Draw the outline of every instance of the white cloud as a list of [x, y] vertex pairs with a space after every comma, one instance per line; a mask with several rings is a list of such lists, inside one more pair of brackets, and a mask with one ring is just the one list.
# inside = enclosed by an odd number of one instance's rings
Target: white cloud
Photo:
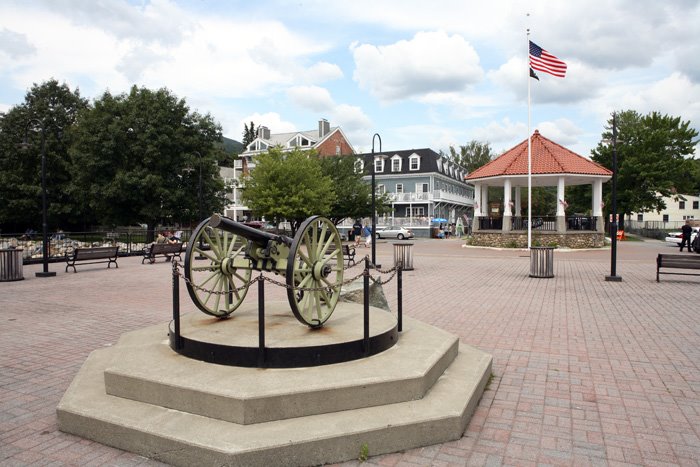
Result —
[[244, 126], [253, 121], [257, 128], [259, 126], [265, 126], [270, 129], [272, 133], [283, 133], [299, 131], [293, 123], [283, 120], [279, 114], [274, 112], [263, 113], [265, 114], [255, 113], [249, 115], [240, 120], [238, 127], [243, 130]]
[[565, 147], [579, 143], [579, 138], [584, 132], [571, 121], [565, 118], [561, 118], [553, 121], [540, 122], [536, 127], [543, 136]]
[[483, 78], [483, 72], [479, 64], [479, 58], [475, 50], [463, 37], [456, 35], [449, 36], [443, 31], [435, 32], [418, 32], [411, 41], [403, 40], [387, 46], [377, 46], [366, 44], [352, 44], [351, 49], [356, 67], [353, 77], [359, 84], [361, 88], [367, 89], [382, 101], [391, 101], [418, 96], [432, 92], [443, 92], [458, 91], [478, 82]]
[[287, 92], [287, 97], [297, 106], [319, 113], [329, 112], [336, 106], [328, 90], [324, 88], [316, 86], [296, 86], [288, 89]]
[[4, 52], [6, 54], [13, 60], [19, 59], [23, 57], [33, 55], [36, 51], [36, 47], [29, 43], [28, 39], [26, 34], [17, 33], [6, 28], [3, 28], [0, 32], [0, 52]]
[[471, 131], [472, 139], [482, 142], [488, 142], [497, 153], [509, 149], [519, 143], [527, 137], [527, 127], [526, 123], [520, 122], [513, 122], [507, 117], [498, 122], [491, 122], [484, 127], [474, 128]]

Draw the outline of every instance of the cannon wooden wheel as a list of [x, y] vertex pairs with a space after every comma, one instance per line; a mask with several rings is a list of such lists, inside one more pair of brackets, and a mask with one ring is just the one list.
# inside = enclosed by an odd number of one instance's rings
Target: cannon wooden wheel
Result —
[[[343, 279], [343, 259], [341, 238], [334, 224], [329, 220], [320, 216], [312, 216], [303, 222], [294, 238], [289, 253], [285, 275], [288, 287], [288, 299], [295, 317], [301, 322], [313, 328], [320, 327], [330, 316], [335, 308], [341, 291], [339, 286], [332, 288], [335, 284], [341, 284]], [[318, 290], [300, 290], [297, 288], [319, 288], [326, 287]]]
[[[241, 290], [235, 290], [250, 282], [252, 271], [249, 261], [244, 258], [244, 251], [247, 244], [246, 240], [235, 234], [209, 225], [209, 219], [205, 219], [196, 229], [188, 242], [185, 257], [185, 273], [187, 290], [194, 304], [203, 312], [218, 317], [228, 316], [240, 305], [247, 293], [248, 286]], [[240, 264], [249, 265], [241, 268]]]

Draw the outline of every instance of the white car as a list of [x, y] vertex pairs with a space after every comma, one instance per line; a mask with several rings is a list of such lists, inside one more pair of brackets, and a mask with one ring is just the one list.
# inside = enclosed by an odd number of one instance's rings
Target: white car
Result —
[[408, 238], [413, 238], [414, 234], [411, 230], [400, 226], [390, 226], [386, 227], [377, 227], [376, 236], [377, 239], [388, 238], [396, 238], [402, 240]]
[[[667, 242], [672, 243], [676, 246], [680, 246], [682, 239], [682, 234], [681, 230], [676, 232], [669, 232], [664, 240]], [[700, 227], [692, 227], [691, 238], [691, 243], [693, 242], [700, 231]]]

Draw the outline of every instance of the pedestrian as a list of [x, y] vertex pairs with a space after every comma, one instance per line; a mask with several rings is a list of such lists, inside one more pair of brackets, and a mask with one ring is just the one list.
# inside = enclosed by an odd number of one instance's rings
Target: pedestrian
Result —
[[359, 247], [362, 235], [362, 230], [363, 226], [360, 220], [358, 218], [353, 225], [352, 228], [353, 233], [354, 237], [355, 247]]
[[692, 252], [691, 245], [691, 240], [692, 228], [688, 219], [681, 229], [682, 235], [682, 240], [680, 246], [680, 252], [682, 252], [685, 245], [687, 245], [688, 252]]
[[373, 234], [372, 236], [372, 231], [369, 225], [365, 225], [365, 226], [362, 232], [364, 237], [365, 237], [365, 248], [367, 248], [371, 246], [372, 240]]

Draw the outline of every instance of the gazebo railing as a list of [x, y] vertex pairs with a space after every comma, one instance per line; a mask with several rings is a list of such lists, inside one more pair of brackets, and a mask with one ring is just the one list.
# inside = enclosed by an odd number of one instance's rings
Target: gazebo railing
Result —
[[503, 217], [478, 217], [479, 230], [501, 230], [503, 225]]
[[[545, 231], [557, 231], [556, 222], [556, 217], [550, 216], [532, 216], [532, 230]], [[528, 218], [526, 217], [513, 217], [512, 230], [527, 230], [528, 226]]]
[[597, 218], [590, 216], [571, 216], [566, 218], [567, 231], [576, 230], [593, 231], [597, 231]]

